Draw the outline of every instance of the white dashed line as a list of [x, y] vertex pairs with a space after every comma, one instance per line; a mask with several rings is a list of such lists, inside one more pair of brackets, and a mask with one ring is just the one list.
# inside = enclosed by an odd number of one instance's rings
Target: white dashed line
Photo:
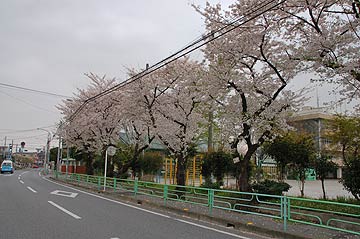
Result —
[[51, 201], [48, 201], [50, 204], [64, 212], [73, 217], [76, 219], [80, 219], [82, 218], [77, 215], [73, 213], [62, 207]]
[[30, 187], [28, 186], [27, 188], [34, 193], [37, 193], [37, 191], [36, 191]]
[[24, 182], [22, 180], [18, 181], [22, 184], [24, 184]]

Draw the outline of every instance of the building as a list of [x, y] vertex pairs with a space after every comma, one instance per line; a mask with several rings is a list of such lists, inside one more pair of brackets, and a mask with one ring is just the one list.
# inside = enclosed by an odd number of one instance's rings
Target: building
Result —
[[[327, 122], [335, 118], [335, 115], [331, 113], [325, 108], [319, 108], [307, 107], [293, 115], [289, 120], [289, 124], [294, 127], [297, 131], [311, 134], [314, 138], [316, 150], [319, 154], [319, 155], [323, 152], [329, 151], [331, 141], [326, 137], [328, 129]], [[344, 165], [342, 159], [339, 154], [337, 155], [333, 153], [333, 160], [338, 166], [337, 171], [329, 174], [328, 178], [342, 178], [342, 169]]]
[[[288, 120], [288, 124], [294, 128], [299, 132], [307, 133], [308, 134], [313, 135], [316, 151], [320, 154], [329, 150], [330, 148], [330, 140], [326, 138], [326, 133], [328, 130], [327, 126], [327, 122], [334, 119], [335, 115], [329, 112], [328, 112], [326, 108], [321, 108], [305, 107], [300, 111], [291, 116]], [[264, 172], [268, 175], [268, 177], [273, 179], [277, 178], [277, 171], [276, 162], [272, 158], [261, 153], [261, 150], [260, 150], [257, 157], [257, 161], [260, 161]], [[328, 177], [331, 178], [342, 178], [342, 167], [344, 166], [343, 161], [340, 155], [333, 155], [333, 160], [338, 166], [337, 171], [329, 174]]]
[[308, 133], [314, 136], [315, 146], [318, 152], [324, 151], [329, 145], [330, 141], [325, 137], [327, 128], [326, 126], [326, 122], [334, 118], [334, 115], [330, 113], [324, 108], [317, 108], [307, 107], [293, 115], [289, 120], [288, 123], [292, 126], [298, 131]]

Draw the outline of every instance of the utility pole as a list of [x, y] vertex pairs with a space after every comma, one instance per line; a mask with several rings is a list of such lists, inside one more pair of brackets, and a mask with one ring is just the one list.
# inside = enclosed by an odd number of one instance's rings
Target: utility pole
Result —
[[212, 106], [209, 111], [208, 120], [209, 120], [208, 133], [208, 152], [212, 152], [213, 150], [213, 120], [214, 114], [213, 116]]
[[70, 155], [69, 146], [67, 142], [66, 146], [67, 150], [67, 154], [66, 169], [66, 177], [68, 175], [68, 171], [69, 161]]
[[60, 168], [61, 170], [60, 165], [61, 149], [60, 149], [62, 141], [62, 139], [60, 135], [59, 137], [59, 141], [57, 154], [56, 169], [59, 173], [60, 169], [59, 171]]
[[6, 159], [6, 147], [5, 149], [6, 145], [7, 137], [6, 135], [4, 141], [4, 147], [5, 145], [3, 155], [3, 159]]
[[[211, 104], [209, 108], [208, 121], [209, 125], [208, 126], [208, 152], [212, 152], [214, 147], [213, 140], [213, 134], [214, 116], [213, 107], [214, 105], [212, 101]], [[211, 32], [211, 38], [213, 41], [214, 37], [214, 32]], [[214, 60], [214, 55], [212, 55], [212, 59]]]
[[37, 128], [37, 130], [42, 130], [47, 132], [48, 133], [47, 138], [45, 153], [44, 164], [44, 170], [47, 170], [47, 163], [49, 163], [50, 159], [50, 148], [51, 134], [52, 134], [49, 130], [41, 128]]

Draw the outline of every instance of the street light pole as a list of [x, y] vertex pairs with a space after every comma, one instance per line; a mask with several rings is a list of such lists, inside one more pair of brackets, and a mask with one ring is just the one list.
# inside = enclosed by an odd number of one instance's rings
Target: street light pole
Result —
[[48, 162], [49, 164], [50, 158], [50, 147], [51, 135], [52, 133], [48, 130], [41, 128], [37, 128], [38, 130], [42, 130], [47, 132], [48, 133], [46, 146], [44, 164], [44, 168], [46, 171], [47, 167]]
[[56, 170], [57, 172], [61, 171], [60, 164], [61, 151], [60, 147], [62, 146], [62, 139], [60, 135], [59, 137], [59, 142], [57, 155]]

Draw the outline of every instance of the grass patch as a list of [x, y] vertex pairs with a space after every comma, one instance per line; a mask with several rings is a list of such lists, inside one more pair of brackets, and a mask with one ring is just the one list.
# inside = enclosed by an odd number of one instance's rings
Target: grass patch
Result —
[[360, 218], [360, 202], [354, 199], [342, 197], [340, 197], [336, 199], [326, 200], [327, 201], [321, 200], [310, 199], [308, 200], [301, 200], [304, 198], [298, 198], [298, 201], [296, 198], [292, 197], [294, 199], [290, 199], [291, 206], [295, 208], [298, 207], [303, 207], [313, 211], [319, 210], [330, 211], [330, 213], [339, 214], [350, 214], [357, 215], [354, 217]]

